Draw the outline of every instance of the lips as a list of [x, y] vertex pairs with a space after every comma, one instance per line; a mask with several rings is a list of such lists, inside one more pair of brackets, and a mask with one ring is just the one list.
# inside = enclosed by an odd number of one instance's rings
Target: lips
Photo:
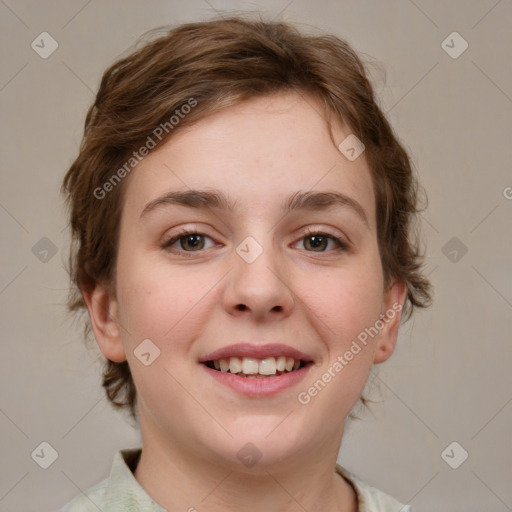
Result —
[[261, 397], [274, 395], [298, 384], [314, 365], [311, 356], [292, 347], [282, 344], [276, 344], [258, 345], [246, 343], [242, 343], [221, 348], [202, 357], [199, 361], [200, 365], [210, 377], [240, 394], [253, 397]]
[[221, 348], [205, 355], [199, 359], [199, 363], [205, 363], [209, 361], [218, 361], [221, 359], [228, 359], [232, 357], [245, 358], [251, 358], [261, 360], [271, 357], [276, 357], [283, 356], [308, 363], [312, 361], [312, 357], [307, 354], [287, 345], [281, 344], [274, 344], [258, 345], [247, 343], [240, 343]]
[[259, 398], [270, 397], [295, 387], [302, 381], [313, 367], [312, 363], [291, 372], [282, 372], [278, 375], [267, 376], [255, 375], [242, 376], [241, 374], [234, 374], [227, 371], [225, 372], [213, 369], [205, 363], [198, 365], [212, 381], [210, 382], [217, 382], [223, 386], [230, 389], [239, 395], [243, 395], [247, 397]]

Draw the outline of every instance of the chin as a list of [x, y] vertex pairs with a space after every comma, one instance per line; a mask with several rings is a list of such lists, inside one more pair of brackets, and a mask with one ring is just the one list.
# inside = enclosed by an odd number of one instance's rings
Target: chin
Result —
[[[302, 453], [307, 450], [308, 438], [311, 434], [311, 428], [306, 425], [298, 425], [289, 418], [283, 421], [283, 417], [268, 416], [260, 417], [252, 416], [248, 418], [239, 419], [234, 426], [225, 426], [232, 436], [222, 435], [218, 443], [211, 447], [217, 461], [222, 460], [234, 471], [252, 473], [264, 473], [272, 468], [276, 468], [282, 465], [299, 463]], [[210, 445], [212, 438], [208, 437], [208, 441]], [[315, 442], [311, 440], [311, 447]]]

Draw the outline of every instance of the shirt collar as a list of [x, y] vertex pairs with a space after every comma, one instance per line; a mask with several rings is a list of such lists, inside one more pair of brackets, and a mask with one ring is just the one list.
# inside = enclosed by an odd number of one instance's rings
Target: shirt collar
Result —
[[365, 486], [359, 480], [356, 476], [349, 471], [338, 464], [336, 464], [336, 472], [344, 478], [352, 487], [356, 493], [358, 502], [357, 509], [358, 512], [369, 512], [367, 506], [367, 499], [365, 490]]
[[[115, 512], [119, 510], [132, 511], [144, 510], [146, 512], [165, 512], [167, 511], [154, 501], [140, 485], [133, 474], [141, 454], [142, 448], [120, 450], [115, 454], [106, 490], [106, 507], [105, 512]], [[373, 499], [366, 485], [355, 475], [336, 463], [336, 472], [346, 479], [354, 489], [357, 495], [359, 512], [370, 512], [374, 509], [372, 505]]]
[[409, 505], [404, 505], [385, 493], [372, 487], [351, 472], [336, 463], [336, 472], [345, 478], [352, 486], [356, 492], [358, 500], [358, 512], [398, 511], [401, 512], [412, 512]]
[[143, 510], [146, 512], [165, 512], [167, 511], [154, 501], [140, 485], [134, 476], [133, 472], [139, 460], [142, 448], [120, 450], [115, 454], [106, 490], [106, 507], [105, 512], [116, 512], [120, 510], [129, 511], [136, 511]]

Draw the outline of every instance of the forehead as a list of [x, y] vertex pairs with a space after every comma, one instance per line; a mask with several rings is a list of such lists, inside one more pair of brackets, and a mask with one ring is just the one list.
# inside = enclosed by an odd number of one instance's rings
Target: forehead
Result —
[[194, 189], [210, 189], [221, 190], [234, 202], [240, 215], [262, 216], [278, 210], [286, 198], [298, 191], [319, 191], [340, 192], [356, 200], [365, 210], [371, 229], [375, 229], [375, 209], [372, 179], [363, 154], [353, 162], [349, 160], [336, 148], [351, 132], [340, 124], [333, 127], [334, 145], [320, 104], [312, 98], [292, 93], [284, 93], [252, 99], [215, 113], [180, 131], [156, 148], [138, 164], [129, 176], [124, 207], [126, 214], [139, 216], [146, 204], [168, 191]]

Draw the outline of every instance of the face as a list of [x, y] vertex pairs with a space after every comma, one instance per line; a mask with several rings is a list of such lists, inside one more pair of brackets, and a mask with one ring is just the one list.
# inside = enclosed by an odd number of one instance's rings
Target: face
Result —
[[[105, 356], [115, 361], [128, 360], [138, 393], [138, 404], [143, 432], [204, 460], [215, 460], [233, 467], [241, 467], [240, 449], [250, 441], [261, 456], [261, 464], [295, 463], [334, 447], [341, 439], [345, 419], [359, 398], [373, 363], [385, 360], [393, 350], [404, 288], [397, 283], [385, 294], [377, 240], [374, 190], [364, 154], [351, 162], [332, 143], [318, 103], [291, 93], [254, 99], [211, 116], [178, 133], [142, 160], [128, 178], [120, 228], [116, 296], [107, 302], [114, 323], [106, 328], [94, 319], [95, 336]], [[297, 371], [278, 370], [285, 356], [303, 361]], [[240, 364], [246, 375], [253, 371], [276, 373], [265, 377], [236, 376]], [[333, 134], [337, 145], [351, 132], [338, 125]], [[224, 197], [231, 208], [210, 201], [214, 194]], [[394, 307], [393, 320], [378, 321]], [[378, 334], [363, 336], [377, 324]], [[233, 373], [214, 369], [228, 364]], [[192, 190], [212, 194], [191, 197]], [[99, 304], [103, 300], [99, 286], [96, 291]]]

